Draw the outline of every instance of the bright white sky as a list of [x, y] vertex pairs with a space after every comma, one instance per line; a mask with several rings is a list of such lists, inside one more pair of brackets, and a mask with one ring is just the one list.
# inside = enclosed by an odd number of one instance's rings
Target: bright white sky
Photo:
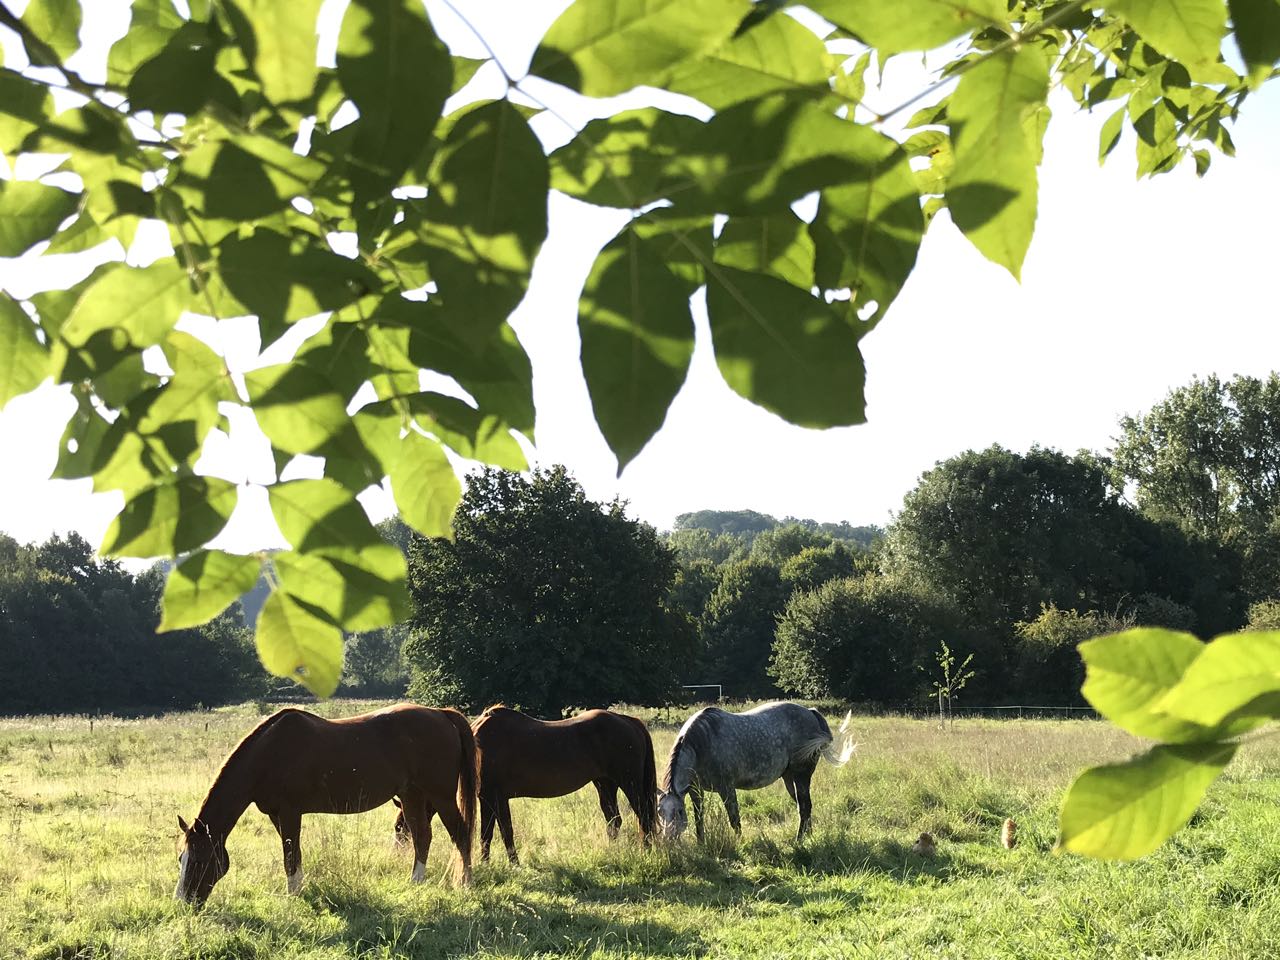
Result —
[[[1065, 96], [1055, 100], [1041, 175], [1039, 221], [1020, 285], [980, 256], [941, 213], [928, 232], [915, 273], [883, 322], [864, 342], [869, 424], [819, 432], [795, 427], [735, 396], [717, 375], [704, 316], [698, 316], [698, 344], [689, 376], [661, 431], [622, 476], [593, 420], [578, 360], [576, 300], [595, 251], [613, 235], [619, 220], [563, 198], [552, 198], [550, 237], [540, 256], [530, 292], [512, 321], [533, 362], [539, 464], [566, 463], [594, 499], [626, 498], [633, 515], [666, 529], [678, 513], [704, 508], [741, 509], [860, 523], [886, 523], [922, 473], [942, 458], [995, 443], [1021, 451], [1036, 443], [1069, 451], [1107, 448], [1122, 414], [1143, 410], [1195, 375], [1267, 374], [1280, 358], [1280, 323], [1276, 322], [1274, 229], [1280, 217], [1280, 84], [1247, 102], [1243, 121], [1232, 130], [1239, 158], [1218, 157], [1204, 181], [1186, 167], [1151, 181], [1135, 181], [1131, 132], [1102, 169], [1096, 163], [1098, 127], [1114, 106], [1092, 115], [1078, 113]], [[0, 412], [0, 446], [7, 464], [0, 476], [0, 529], [25, 542], [75, 528], [97, 544], [120, 500], [91, 494], [88, 482], [47, 481], [71, 403], [65, 393], [48, 385]], [[513, 74], [522, 75], [537, 39], [564, 5], [563, 0], [467, 0], [459, 4]], [[90, 268], [32, 254], [0, 262], [0, 287], [19, 297], [73, 281]], [[122, 1], [95, 0], [78, 66], [90, 80], [101, 75], [107, 45], [123, 30]], [[249, 549], [277, 539], [263, 496], [246, 492], [223, 542], [231, 549]], [[238, 480], [263, 478], [263, 444], [242, 431], [208, 457], [210, 471]], [[867, 96], [881, 110], [917, 91], [927, 79], [914, 57], [891, 62], [884, 89]], [[639, 96], [588, 104], [533, 81], [530, 87], [578, 122], [642, 102]], [[438, 29], [456, 53], [483, 57], [483, 48], [436, 0], [428, 4]], [[229, 323], [218, 340], [236, 370], [260, 363]], [[487, 67], [466, 93], [497, 95], [497, 72]], [[539, 121], [538, 133], [552, 146], [570, 137], [559, 121]], [[363, 497], [376, 519], [390, 510], [389, 497]], [[21, 63], [10, 35], [0, 29], [7, 66]], [[322, 23], [337, 23], [343, 0], [326, 0]]]

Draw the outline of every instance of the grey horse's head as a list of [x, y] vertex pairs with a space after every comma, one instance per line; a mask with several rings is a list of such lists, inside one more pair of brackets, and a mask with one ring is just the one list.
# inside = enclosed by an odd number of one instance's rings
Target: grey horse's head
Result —
[[665, 839], [673, 840], [678, 838], [687, 828], [687, 816], [683, 798], [673, 791], [659, 793], [658, 808], [657, 812], [660, 832]]

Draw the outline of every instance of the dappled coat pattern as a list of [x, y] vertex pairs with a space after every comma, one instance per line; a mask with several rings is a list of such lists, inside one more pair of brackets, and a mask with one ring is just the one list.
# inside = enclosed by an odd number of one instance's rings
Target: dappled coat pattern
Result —
[[[787, 702], [773, 702], [742, 713], [732, 713], [713, 707], [705, 708], [688, 719], [679, 732], [671, 750], [662, 783], [659, 813], [666, 834], [676, 836], [686, 828], [684, 798], [687, 793], [693, 805], [697, 838], [703, 839], [702, 795], [707, 789], [721, 795], [733, 830], [741, 831], [736, 789], [757, 789], [782, 779], [799, 812], [798, 839], [808, 831], [811, 818], [810, 781], [820, 757], [838, 766], [848, 761], [854, 747], [847, 737], [837, 753], [830, 727], [818, 711]], [[840, 732], [847, 729], [848, 717]]]

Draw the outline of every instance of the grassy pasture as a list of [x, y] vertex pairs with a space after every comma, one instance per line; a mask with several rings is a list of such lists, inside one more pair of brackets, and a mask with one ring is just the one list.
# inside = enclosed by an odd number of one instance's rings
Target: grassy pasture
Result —
[[[18, 960], [347, 958], [538, 957], [1116, 957], [1272, 957], [1280, 955], [1280, 748], [1265, 737], [1248, 747], [1187, 830], [1152, 857], [1134, 864], [1103, 864], [1050, 854], [1058, 801], [1073, 772], [1083, 765], [1132, 753], [1134, 742], [1096, 721], [959, 721], [946, 733], [925, 720], [854, 718], [857, 758], [840, 772], [822, 764], [814, 781], [815, 833], [800, 847], [792, 842], [796, 817], [781, 785], [742, 794], [743, 836], [734, 842], [718, 800], [711, 801], [710, 843], [641, 850], [628, 810], [622, 840], [609, 844], [592, 789], [555, 801], [514, 801], [512, 813], [524, 864], [478, 866], [473, 890], [455, 891], [445, 881], [451, 848], [438, 828], [426, 885], [409, 885], [410, 858], [390, 846], [391, 808], [356, 817], [306, 817], [302, 837], [306, 885], [300, 898], [286, 898], [278, 841], [267, 820], [251, 808], [230, 839], [231, 870], [200, 914], [174, 902], [176, 815], [192, 816], [224, 754], [260, 717], [250, 706], [133, 721], [51, 717], [0, 721], [0, 957]], [[1011, 852], [999, 847], [999, 827], [1006, 815], [1018, 821], [1020, 844]], [[924, 861], [909, 850], [924, 829], [938, 837], [938, 856]], [[669, 747], [675, 727], [650, 714], [660, 755]], [[370, 705], [335, 701], [323, 710], [354, 713]]]

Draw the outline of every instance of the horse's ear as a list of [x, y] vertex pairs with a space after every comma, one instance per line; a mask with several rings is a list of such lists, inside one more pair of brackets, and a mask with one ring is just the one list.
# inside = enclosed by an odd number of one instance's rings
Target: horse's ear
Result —
[[402, 804], [398, 798], [393, 797], [392, 802], [396, 808], [402, 808]]
[[189, 830], [189, 826], [181, 816], [182, 815], [177, 815], [178, 822], [180, 829], [185, 835]]

